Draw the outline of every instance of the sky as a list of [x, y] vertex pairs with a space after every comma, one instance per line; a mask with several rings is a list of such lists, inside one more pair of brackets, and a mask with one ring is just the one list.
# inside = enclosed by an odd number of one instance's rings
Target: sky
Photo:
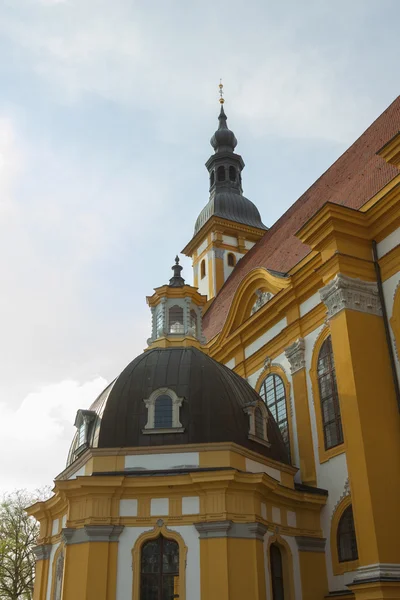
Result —
[[[243, 183], [245, 195], [259, 207], [264, 223], [270, 227], [398, 95], [400, 41], [398, 36], [399, 0], [249, 0], [191, 0], [2, 0], [0, 8], [0, 400], [0, 491], [46, 486], [64, 468], [77, 408], [87, 408], [109, 381], [145, 348], [150, 331], [150, 316], [145, 297], [169, 279], [174, 258], [191, 238], [196, 217], [208, 200], [208, 175], [204, 165], [213, 150], [208, 142], [217, 125], [219, 78], [223, 78], [228, 122], [238, 140], [237, 152], [244, 157]], [[192, 282], [191, 260], [181, 257], [187, 282]]]

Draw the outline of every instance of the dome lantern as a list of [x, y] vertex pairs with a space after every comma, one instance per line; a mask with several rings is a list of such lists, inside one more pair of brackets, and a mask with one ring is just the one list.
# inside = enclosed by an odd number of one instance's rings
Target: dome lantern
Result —
[[147, 298], [147, 302], [151, 309], [152, 315], [152, 331], [151, 336], [147, 341], [150, 348], [156, 347], [189, 346], [193, 345], [200, 348], [206, 341], [202, 331], [202, 310], [207, 298], [200, 294], [197, 289], [187, 284], [181, 275], [182, 267], [179, 263], [179, 257], [175, 256], [175, 264], [171, 267], [174, 273], [168, 284], [155, 289], [153, 295]]

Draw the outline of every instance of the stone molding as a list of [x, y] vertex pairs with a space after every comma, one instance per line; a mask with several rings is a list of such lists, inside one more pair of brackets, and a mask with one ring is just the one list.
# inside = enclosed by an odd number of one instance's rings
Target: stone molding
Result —
[[354, 578], [353, 583], [356, 584], [367, 582], [370, 580], [381, 580], [400, 581], [400, 564], [396, 563], [377, 563], [369, 565], [362, 566], [357, 569], [357, 573]]
[[121, 533], [125, 526], [101, 525], [85, 525], [84, 527], [79, 529], [71, 528], [62, 528], [62, 541], [67, 545], [71, 545], [92, 542], [117, 542]]
[[195, 524], [200, 539], [209, 538], [227, 538], [255, 539], [263, 541], [268, 528], [263, 524], [258, 522], [246, 523], [234, 523], [231, 521], [218, 521], [214, 522], [204, 522]]
[[295, 537], [297, 545], [299, 551], [308, 552], [321, 552], [321, 553], [325, 552], [326, 538], [317, 538], [305, 536], [297, 536]]
[[285, 355], [289, 362], [292, 375], [302, 369], [306, 367], [305, 354], [305, 343], [303, 338], [298, 338], [296, 341], [285, 349]]
[[35, 558], [36, 561], [45, 560], [49, 560], [52, 547], [52, 545], [50, 544], [43, 544], [37, 546], [33, 548], [33, 551]]
[[382, 316], [382, 310], [379, 297], [377, 284], [373, 282], [367, 282], [360, 279], [352, 278], [339, 273], [323, 288], [319, 290], [321, 300], [327, 307], [328, 318], [331, 318], [343, 310], [347, 309], [374, 315]]

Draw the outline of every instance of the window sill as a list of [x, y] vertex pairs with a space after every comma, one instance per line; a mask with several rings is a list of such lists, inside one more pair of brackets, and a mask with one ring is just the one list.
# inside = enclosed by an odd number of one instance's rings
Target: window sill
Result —
[[142, 429], [142, 434], [148, 435], [161, 434], [183, 433], [186, 429], [183, 427], [175, 427], [173, 428], [156, 428]]
[[333, 571], [334, 575], [341, 575], [347, 572], [351, 572], [357, 570], [359, 566], [359, 559], [355, 559], [357, 560], [350, 561], [336, 562], [338, 563], [332, 565], [333, 567]]
[[88, 443], [86, 442], [82, 443], [77, 449], [74, 450], [74, 454], [76, 458], [82, 454], [88, 447]]
[[344, 442], [342, 442], [342, 443], [330, 448], [326, 450], [325, 448], [319, 449], [319, 460], [320, 464], [322, 464], [327, 461], [336, 456], [345, 452]]
[[248, 439], [249, 439], [267, 447], [270, 447], [271, 445], [269, 442], [252, 434], [250, 434], [248, 435]]

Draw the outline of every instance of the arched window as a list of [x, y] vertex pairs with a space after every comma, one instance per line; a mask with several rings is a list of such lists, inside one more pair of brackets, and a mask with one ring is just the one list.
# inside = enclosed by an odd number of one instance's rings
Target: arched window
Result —
[[154, 428], [172, 428], [173, 424], [173, 406], [171, 397], [168, 395], [159, 395], [155, 402], [154, 419]]
[[173, 305], [169, 310], [169, 332], [177, 334], [184, 332], [183, 319], [183, 308], [177, 305]]
[[179, 547], [177, 542], [168, 539], [160, 535], [156, 540], [150, 540], [144, 543], [141, 550], [141, 563], [140, 600], [170, 600], [179, 597]]
[[232, 253], [228, 253], [227, 256], [227, 262], [228, 266], [233, 267], [236, 265], [236, 258], [234, 254]]
[[321, 407], [322, 421], [324, 436], [325, 450], [331, 448], [343, 443], [343, 434], [338, 394], [336, 380], [335, 367], [331, 339], [330, 335], [323, 344], [319, 353], [317, 367], [317, 374]]
[[210, 177], [210, 187], [214, 185], [215, 179], [215, 175], [214, 171], [212, 171]]
[[206, 275], [206, 264], [204, 258], [201, 262], [200, 267], [200, 274], [202, 280]]
[[354, 523], [352, 505], [349, 505], [344, 511], [339, 522], [337, 532], [337, 545], [339, 562], [358, 560], [358, 553], [356, 537]]
[[273, 600], [284, 600], [284, 584], [283, 567], [281, 550], [277, 544], [271, 544], [270, 549], [270, 560], [271, 578], [272, 584]]
[[290, 448], [289, 427], [287, 410], [285, 385], [281, 377], [275, 374], [270, 374], [263, 380], [259, 393], [269, 409], [278, 425], [287, 448], [288, 453], [290, 458]]
[[217, 170], [217, 179], [219, 182], [224, 181], [225, 181], [225, 167], [223, 166], [219, 166]]
[[236, 171], [235, 167], [231, 166], [229, 168], [229, 179], [234, 182], [235, 180], [236, 182]]

